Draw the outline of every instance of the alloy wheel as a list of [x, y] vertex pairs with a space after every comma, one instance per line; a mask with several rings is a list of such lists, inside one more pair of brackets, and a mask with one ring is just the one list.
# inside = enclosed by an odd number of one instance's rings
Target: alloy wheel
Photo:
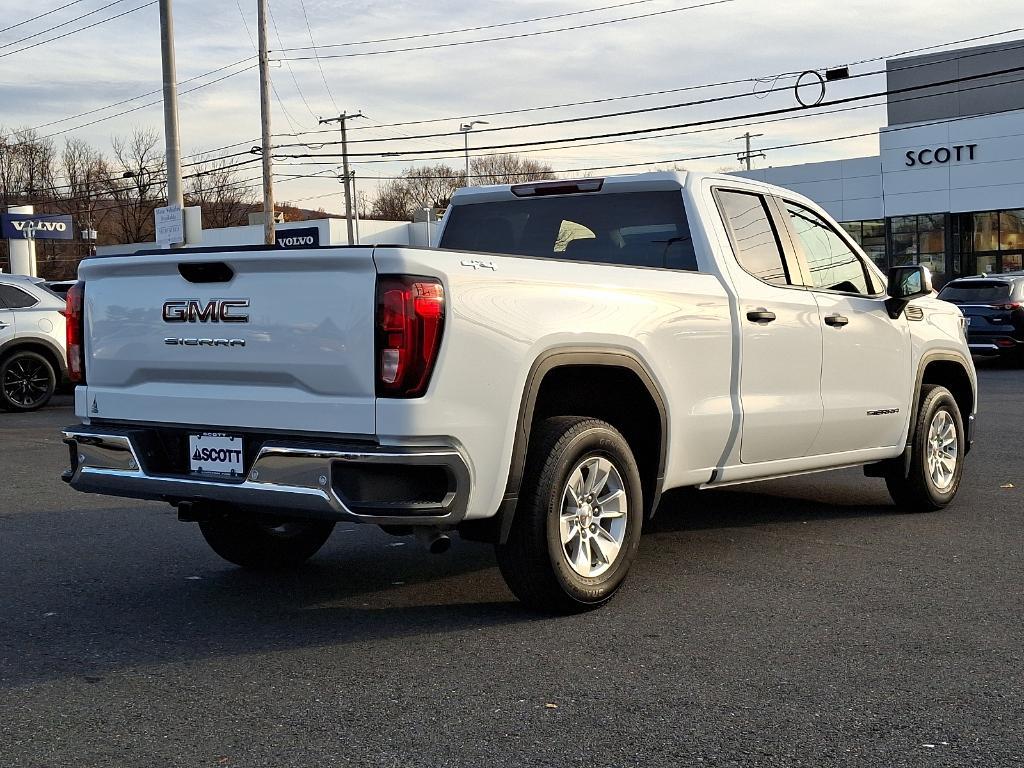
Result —
[[954, 420], [946, 410], [937, 410], [928, 429], [926, 462], [930, 479], [936, 489], [942, 492], [947, 491], [953, 483], [958, 457], [958, 441]]
[[50, 377], [45, 365], [41, 361], [30, 358], [24, 357], [15, 360], [8, 366], [4, 373], [3, 384], [4, 393], [9, 401], [20, 407], [33, 408], [45, 399], [50, 389]]
[[608, 457], [592, 456], [581, 461], [569, 475], [562, 496], [559, 520], [560, 541], [563, 555], [574, 572], [586, 579], [600, 576], [609, 570], [615, 562], [624, 543], [627, 525], [628, 500], [622, 475]]

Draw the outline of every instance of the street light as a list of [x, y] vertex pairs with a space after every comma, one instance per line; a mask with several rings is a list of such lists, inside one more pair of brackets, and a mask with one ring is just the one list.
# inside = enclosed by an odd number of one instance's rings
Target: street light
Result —
[[468, 135], [475, 125], [489, 125], [487, 121], [479, 120], [460, 124], [459, 131], [464, 133], [465, 162], [465, 168], [466, 182], [467, 186], [472, 186], [470, 178], [470, 164], [468, 142]]

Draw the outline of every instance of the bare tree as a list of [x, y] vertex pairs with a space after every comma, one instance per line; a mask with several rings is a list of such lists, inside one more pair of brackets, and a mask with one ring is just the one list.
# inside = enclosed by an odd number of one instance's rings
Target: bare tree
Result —
[[154, 209], [163, 201], [165, 194], [165, 176], [158, 132], [151, 129], [137, 129], [128, 137], [116, 137], [112, 139], [113, 157], [113, 172], [107, 179], [107, 194], [118, 204], [112, 217], [116, 240], [127, 243], [147, 241], [155, 236]]
[[253, 209], [258, 199], [255, 186], [250, 182], [244, 182], [239, 179], [229, 160], [221, 158], [207, 158], [203, 157], [193, 166], [186, 183], [185, 196], [187, 205], [201, 206], [204, 228], [220, 228], [248, 224], [248, 215]]
[[415, 203], [411, 197], [409, 188], [404, 179], [390, 179], [379, 186], [371, 207], [371, 215], [376, 219], [396, 221], [411, 220], [412, 212]]
[[495, 154], [479, 156], [472, 159], [470, 166], [474, 184], [480, 185], [495, 184], [510, 184], [541, 180], [551, 180], [556, 177], [550, 165], [513, 154]]
[[400, 177], [388, 181], [380, 186], [371, 207], [371, 213], [374, 218], [393, 220], [411, 220], [421, 207], [443, 208], [447, 207], [455, 190], [465, 185], [465, 174], [443, 163], [434, 166], [412, 167], [404, 169]]

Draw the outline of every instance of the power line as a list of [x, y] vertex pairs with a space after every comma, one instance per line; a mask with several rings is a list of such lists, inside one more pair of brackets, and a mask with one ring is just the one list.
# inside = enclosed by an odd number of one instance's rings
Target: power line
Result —
[[[156, 89], [146, 93], [80, 113], [47, 122], [28, 129], [30, 131], [34, 131], [54, 125], [94, 114], [112, 108], [126, 104], [139, 99], [161, 93], [163, 89]], [[232, 63], [178, 82], [179, 86], [225, 70], [251, 60], [256, 57], [249, 56]]]
[[[0, 53], [0, 58], [17, 54], [70, 36], [123, 17], [135, 12], [156, 4], [158, 0], [152, 0], [142, 5], [116, 15], [92, 23], [83, 27], [69, 31], [60, 35], [37, 41], [31, 44], [15, 50], [4, 53]], [[120, 3], [123, 0], [115, 0]]]
[[318, 46], [314, 43], [313, 47], [303, 47], [283, 48], [278, 52], [286, 52], [357, 46], [427, 38], [446, 35], [480, 31], [551, 20], [582, 15], [631, 6], [646, 4], [658, 0], [633, 0], [600, 7], [512, 21], [450, 30], [406, 35], [384, 38], [322, 45]]
[[53, 14], [84, 1], [82, 0], [72, 0], [72, 1], [51, 10], [39, 14], [4, 28], [0, 30], [0, 35], [6, 32], [45, 17]]
[[299, 0], [303, 16], [313, 50], [322, 79], [328, 96], [335, 111], [339, 111], [328, 82], [319, 56], [317, 52], [317, 48], [312, 29], [309, 20], [304, 0]]
[[[101, 118], [42, 136], [41, 139], [50, 138], [78, 130], [111, 119], [157, 105], [162, 104], [162, 100], [156, 100]], [[221, 82], [254, 69], [257, 65], [253, 64], [244, 68], [186, 90], [180, 91], [178, 95], [185, 95]], [[248, 57], [248, 60], [254, 57]]]
[[[112, 1], [98, 8], [76, 17], [58, 24], [49, 27], [46, 32], [51, 32], [70, 25], [83, 19], [101, 12], [115, 5], [125, 2], [125, 0], [112, 0]], [[37, 35], [31, 34], [25, 37], [5, 43], [0, 44], [0, 49], [11, 47], [26, 41], [33, 40]]]
[[[688, 107], [704, 105], [771, 93], [788, 91], [793, 87], [788, 85], [757, 92], [746, 92], [730, 94], [703, 99], [614, 112], [522, 124], [477, 129], [476, 133], [488, 133], [590, 121]], [[933, 65], [947, 61], [958, 60], [989, 54], [989, 50], [968, 54], [961, 54], [942, 60], [912, 64], [887, 71], [900, 71]], [[633, 96], [604, 98], [590, 102], [580, 102], [504, 112], [529, 111], [574, 106], [587, 103], [597, 103], [632, 97]], [[304, 147], [314, 144], [321, 147], [337, 144], [336, 140], [320, 142], [301, 142], [277, 145], [277, 148]], [[408, 136], [407, 139], [425, 139], [460, 135], [453, 131]], [[887, 73], [885, 68], [851, 75], [847, 80], [862, 78]], [[764, 81], [768, 77], [724, 82], [716, 85], [723, 85], [738, 82]], [[361, 140], [355, 139], [351, 143], [372, 143], [385, 141], [385, 139], [373, 139]], [[664, 92], [686, 91], [710, 86], [691, 86], [686, 88], [672, 89]], [[645, 94], [635, 94], [635, 96], [658, 95], [656, 91]], [[1024, 42], [1019, 45], [1005, 49], [1024, 48]], [[795, 72], [773, 76], [777, 79], [788, 74], [795, 75]], [[400, 124], [381, 124], [382, 128]], [[486, 113], [478, 116], [490, 116]], [[431, 120], [418, 122], [435, 122]]]
[[[659, 131], [686, 128], [800, 112], [820, 106], [833, 106], [861, 101], [867, 99], [907, 93], [1012, 73], [1024, 70], [1024, 66], [1009, 68], [900, 88], [884, 90], [872, 93], [821, 102], [813, 107], [793, 106], [737, 115], [694, 121], [663, 126], [580, 136], [476, 147], [477, 151], [526, 147], [655, 133]], [[446, 152], [456, 152], [457, 148], [430, 149], [389, 152], [388, 155], [415, 154], [431, 155]], [[333, 157], [337, 154], [308, 154], [274, 155], [281, 158]], [[383, 153], [349, 153], [352, 157], [365, 156], [376, 157]], [[993, 87], [1004, 83], [992, 83], [979, 87]], [[587, 118], [578, 118], [565, 122], [577, 122]], [[379, 140], [372, 139], [359, 142], [367, 143]]]
[[[468, 120], [474, 118], [506, 115], [590, 105], [674, 93], [745, 83], [757, 83], [769, 81], [776, 83], [782, 77], [796, 77], [800, 72], [792, 71], [757, 77], [752, 77], [694, 85], [675, 88], [587, 100], [514, 109], [390, 123], [383, 123], [372, 127], [377, 128], [399, 127], [432, 123]], [[921, 48], [859, 60], [846, 66], [885, 60], [907, 54], [996, 37], [1023, 31], [1024, 28], [1015, 28], [947, 42]], [[971, 54], [958, 53], [950, 58], [879, 70], [853, 75], [850, 79], [905, 70], [981, 55], [988, 55], [988, 50]], [[301, 134], [306, 136], [324, 133], [333, 133], [333, 131], [315, 130]], [[774, 85], [766, 93], [789, 90], [789, 86], [775, 89]], [[365, 130], [371, 127], [355, 126], [352, 131]], [[1023, 48], [1023, 44], [1005, 49]], [[763, 95], [767, 91], [758, 91], [755, 95]], [[277, 134], [284, 137], [290, 134]], [[499, 128], [489, 130], [505, 130]], [[326, 145], [332, 142], [322, 142]], [[444, 135], [457, 135], [453, 133]]]
[[[674, 9], [669, 9], [626, 17], [552, 29], [472, 40], [451, 42], [376, 51], [359, 52], [340, 54], [326, 54], [318, 57], [322, 59], [331, 59], [369, 56], [453, 47], [458, 46], [527, 38], [569, 31], [591, 28], [644, 19], [735, 2], [738, 0], [706, 0], [706, 2]], [[282, 57], [282, 60], [302, 61], [318, 58], [314, 56], [295, 56], [291, 57]]]
[[[290, 62], [284, 62], [288, 70], [297, 93], [310, 115], [314, 120], [318, 120], [319, 116], [312, 110], [299, 84], [292, 66]], [[283, 40], [272, 7], [268, 2], [267, 9], [279, 43], [283, 46]], [[278, 95], [278, 100], [287, 117], [287, 112]], [[250, 39], [255, 49], [255, 43], [250, 33]], [[276, 85], [272, 84], [277, 96]], [[294, 126], [290, 126], [294, 132]], [[241, 8], [239, 5], [239, 10], [241, 14]], [[249, 27], [246, 25], [247, 33]]]

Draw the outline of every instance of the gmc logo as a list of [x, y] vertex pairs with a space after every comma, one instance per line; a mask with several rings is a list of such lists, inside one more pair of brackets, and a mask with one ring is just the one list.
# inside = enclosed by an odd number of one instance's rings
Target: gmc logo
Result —
[[197, 299], [175, 299], [164, 302], [162, 310], [163, 321], [170, 323], [212, 323], [220, 322], [229, 323], [247, 323], [250, 315], [237, 312], [236, 310], [250, 307], [250, 299], [214, 299], [205, 303]]

